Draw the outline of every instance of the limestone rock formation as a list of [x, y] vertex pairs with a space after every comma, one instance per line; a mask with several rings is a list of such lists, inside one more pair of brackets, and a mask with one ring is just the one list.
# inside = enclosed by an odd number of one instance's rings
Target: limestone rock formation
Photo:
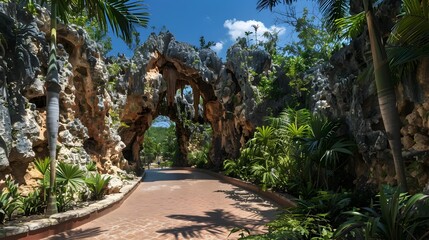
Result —
[[[83, 166], [91, 161], [95, 162], [99, 171], [104, 174], [116, 174], [124, 169], [130, 169], [129, 163], [138, 169], [140, 165], [140, 152], [145, 132], [158, 115], [165, 115], [176, 122], [176, 131], [180, 152], [176, 165], [186, 165], [188, 142], [192, 133], [186, 122], [209, 122], [213, 130], [212, 147], [210, 157], [213, 167], [220, 168], [223, 159], [237, 157], [239, 150], [263, 116], [256, 102], [258, 94], [256, 86], [258, 79], [249, 72], [261, 73], [268, 70], [271, 56], [260, 50], [251, 50], [235, 45], [228, 51], [227, 62], [223, 63], [211, 49], [197, 49], [187, 44], [176, 41], [171, 33], [152, 34], [130, 60], [122, 56], [114, 59], [101, 56], [96, 44], [83, 29], [72, 24], [67, 26], [59, 24], [58, 29], [58, 63], [60, 74], [60, 124], [58, 142], [58, 160]], [[31, 188], [39, 177], [32, 164], [35, 159], [48, 156], [46, 130], [46, 102], [45, 75], [47, 71], [49, 16], [45, 8], [37, 8], [37, 18], [24, 11], [14, 2], [0, 3], [0, 31], [2, 35], [0, 54], [0, 178], [4, 178], [5, 174], [12, 174], [19, 183]], [[192, 94], [184, 94], [184, 88], [191, 89]]]
[[[360, 157], [363, 161], [358, 161], [356, 169], [357, 175], [377, 184], [384, 183], [395, 183], [395, 174], [393, 161], [389, 149], [388, 142], [379, 110], [375, 83], [372, 77], [362, 77], [367, 60], [364, 53], [370, 50], [364, 33], [363, 35], [351, 41], [350, 45], [344, 47], [333, 56], [330, 63], [318, 66], [311, 70], [307, 76], [312, 82], [312, 108], [334, 118], [340, 118], [345, 120], [350, 135], [356, 141]], [[429, 59], [423, 59], [418, 65], [416, 74], [407, 78], [403, 78], [396, 88], [397, 104], [402, 124], [401, 130], [404, 160], [411, 171], [411, 185], [421, 187], [429, 184], [429, 124], [427, 116], [429, 109], [429, 90], [427, 86]], [[385, 5], [378, 14], [386, 22], [386, 26], [392, 26], [393, 13], [398, 4]], [[385, 28], [386, 33], [391, 28]], [[390, 10], [385, 8], [390, 6]]]
[[[49, 30], [47, 22], [49, 16], [45, 8], [37, 8], [39, 18], [35, 18], [23, 10], [14, 2], [0, 4], [0, 31], [3, 37], [1, 42], [0, 65], [0, 179], [10, 172], [19, 183], [30, 185], [34, 184], [35, 175], [31, 163], [37, 158], [42, 158], [48, 156], [46, 131], [46, 93], [44, 85], [47, 70], [48, 42], [46, 37]], [[125, 146], [117, 132], [117, 128], [111, 128], [112, 117], [107, 115], [112, 105], [110, 96], [106, 89], [108, 78], [106, 67], [94, 41], [90, 40], [87, 33], [79, 27], [60, 25], [58, 29], [58, 63], [60, 74], [61, 93], [60, 98], [60, 118], [58, 160], [83, 166], [91, 161], [96, 162], [99, 170], [104, 173], [111, 173], [113, 167], [125, 168], [127, 164], [122, 155], [122, 150]]]
[[[188, 44], [176, 41], [171, 33], [165, 32], [158, 35], [152, 34], [148, 39], [136, 52], [131, 61], [131, 70], [125, 79], [128, 85], [126, 96], [127, 100], [121, 108], [121, 120], [131, 127], [121, 129], [121, 136], [126, 146], [124, 153], [125, 157], [138, 165], [140, 161], [139, 151], [144, 138], [144, 133], [150, 126], [153, 119], [160, 115], [165, 115], [175, 122], [182, 159], [177, 159], [177, 165], [186, 165], [187, 145], [189, 138], [189, 131], [184, 124], [185, 119], [199, 122], [208, 121], [213, 129], [212, 149], [210, 158], [214, 167], [219, 168], [225, 158], [238, 156], [240, 148], [253, 131], [254, 125], [249, 119], [255, 118], [254, 111], [256, 107], [255, 96], [257, 92], [250, 69], [260, 74], [270, 66], [270, 55], [260, 50], [251, 50], [243, 49], [238, 45], [234, 45], [228, 52], [227, 61], [224, 65], [211, 49], [202, 49], [198, 51]], [[177, 93], [179, 89], [183, 90], [188, 85], [192, 90], [192, 96], [189, 100]]]

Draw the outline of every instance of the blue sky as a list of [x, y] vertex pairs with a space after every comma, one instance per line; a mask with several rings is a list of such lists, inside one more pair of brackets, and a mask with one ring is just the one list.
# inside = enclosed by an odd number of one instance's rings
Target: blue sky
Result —
[[[200, 37], [204, 35], [206, 42], [211, 41], [216, 42], [216, 46], [212, 48], [221, 57], [225, 60], [226, 49], [233, 44], [238, 36], [244, 36], [245, 31], [255, 31], [251, 25], [259, 25], [258, 33], [262, 34], [266, 31], [275, 31], [279, 32], [280, 45], [289, 42], [293, 33], [288, 26], [276, 21], [276, 14], [266, 10], [260, 11], [256, 10], [256, 6], [257, 0], [146, 0], [145, 3], [150, 14], [150, 18], [148, 28], [138, 28], [143, 43], [154, 29], [157, 34], [164, 26], [175, 36], [176, 40], [198, 46]], [[126, 56], [131, 57], [132, 53], [124, 43], [119, 39], [112, 37], [114, 49], [108, 55], [115, 55], [118, 53], [125, 53]], [[305, 5], [312, 12], [315, 8], [316, 2], [305, 0], [295, 4], [298, 14]], [[286, 7], [282, 5], [275, 9], [275, 11], [282, 11]], [[263, 39], [260, 35], [257, 40]]]

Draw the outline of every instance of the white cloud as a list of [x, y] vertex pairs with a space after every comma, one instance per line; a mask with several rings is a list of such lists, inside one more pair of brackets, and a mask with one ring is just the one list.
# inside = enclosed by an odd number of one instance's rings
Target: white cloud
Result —
[[215, 45], [210, 47], [210, 48], [218, 54], [219, 54], [219, 52], [223, 49], [224, 45], [224, 43], [222, 42], [216, 42]]
[[258, 34], [258, 41], [262, 41], [266, 40], [263, 36], [264, 33], [268, 31], [271, 32], [278, 32], [279, 36], [284, 34], [286, 29], [284, 27], [273, 25], [269, 27], [266, 27], [262, 22], [254, 20], [249, 20], [245, 21], [234, 19], [229, 19], [224, 21], [224, 27], [228, 29], [228, 33], [231, 39], [231, 40], [235, 41], [238, 37], [246, 37], [245, 32], [253, 32], [250, 36], [251, 39], [254, 39], [255, 35], [255, 30], [253, 26], [258, 26], [257, 32]]

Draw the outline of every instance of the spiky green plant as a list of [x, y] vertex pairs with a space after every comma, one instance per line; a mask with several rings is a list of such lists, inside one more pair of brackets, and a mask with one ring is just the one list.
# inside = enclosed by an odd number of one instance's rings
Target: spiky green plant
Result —
[[29, 216], [35, 214], [43, 213], [43, 210], [46, 208], [45, 203], [42, 199], [40, 195], [40, 190], [36, 189], [34, 191], [29, 193], [28, 196], [19, 196], [18, 201], [19, 208], [22, 210], [25, 216]]
[[0, 223], [4, 223], [4, 216], [7, 216], [8, 220], [12, 220], [12, 216], [19, 207], [18, 199], [19, 197], [18, 190], [18, 186], [12, 178], [13, 177], [7, 176], [5, 182], [5, 187], [1, 190], [0, 197], [0, 209], [2, 210], [2, 214], [0, 214]]
[[86, 165], [87, 172], [88, 171], [96, 171], [97, 169], [96, 163], [92, 161], [90, 162]]
[[69, 190], [73, 191], [77, 191], [85, 185], [85, 172], [79, 168], [79, 166], [66, 163], [62, 162], [59, 162], [57, 169], [57, 184], [63, 186], [64, 186]]
[[98, 173], [94, 174], [90, 174], [90, 176], [85, 179], [85, 182], [87, 186], [90, 190], [92, 195], [92, 199], [95, 200], [99, 200], [103, 198], [106, 192], [108, 184], [109, 184], [111, 178], [109, 177], [104, 177]]
[[344, 237], [351, 236], [362, 239], [390, 239], [388, 240], [428, 239], [429, 235], [429, 195], [421, 194], [410, 195], [403, 193], [397, 188], [393, 188], [385, 185], [381, 190], [378, 198], [378, 202], [367, 207], [346, 212], [345, 213], [351, 217], [337, 229], [334, 236], [338, 239], [343, 239]]

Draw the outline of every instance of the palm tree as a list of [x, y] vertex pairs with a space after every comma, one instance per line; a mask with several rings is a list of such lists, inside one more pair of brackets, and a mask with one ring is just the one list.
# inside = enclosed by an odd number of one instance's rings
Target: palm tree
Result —
[[257, 24], [253, 24], [255, 25], [250, 25], [254, 28], [255, 32], [255, 45], [258, 46], [257, 36], [257, 32], [259, 28], [259, 25]]
[[250, 31], [245, 31], [245, 34], [247, 42], [247, 46], [250, 46], [250, 37], [249, 36], [253, 33]]
[[145, 7], [139, 1], [123, 0], [49, 0], [51, 1], [42, 0], [39, 2], [43, 5], [46, 3], [50, 4], [51, 13], [50, 17], [51, 21], [49, 64], [46, 81], [47, 97], [47, 125], [49, 154], [51, 161], [50, 167], [51, 171], [49, 195], [47, 210], [47, 214], [53, 214], [57, 212], [55, 189], [55, 184], [57, 140], [59, 124], [59, 94], [61, 90], [57, 65], [57, 54], [56, 50], [57, 42], [57, 17], [66, 24], [69, 15], [84, 12], [88, 14], [90, 20], [95, 20], [100, 24], [100, 28], [104, 31], [108, 31], [108, 25], [112, 29], [114, 33], [122, 38], [127, 42], [132, 42], [132, 34], [136, 25], [147, 27], [148, 18], [148, 14]]
[[[399, 187], [403, 191], [407, 191], [407, 187], [405, 171], [405, 166], [402, 157], [402, 149], [400, 135], [400, 121], [398, 111], [396, 107], [396, 97], [393, 84], [391, 80], [391, 73], [385, 48], [381, 42], [381, 36], [378, 31], [377, 24], [374, 14], [371, 0], [363, 0], [364, 8], [370, 41], [372, 55], [374, 68], [374, 72], [378, 98], [381, 114], [392, 153], [396, 173]], [[335, 20], [346, 16], [348, 12], [348, 1], [344, 0], [319, 0], [320, 7], [325, 16], [327, 24], [331, 26], [335, 26]], [[280, 0], [259, 0], [257, 7], [259, 10], [266, 8], [272, 9], [276, 5], [280, 3]], [[283, 3], [291, 4], [293, 0], [283, 0]]]

